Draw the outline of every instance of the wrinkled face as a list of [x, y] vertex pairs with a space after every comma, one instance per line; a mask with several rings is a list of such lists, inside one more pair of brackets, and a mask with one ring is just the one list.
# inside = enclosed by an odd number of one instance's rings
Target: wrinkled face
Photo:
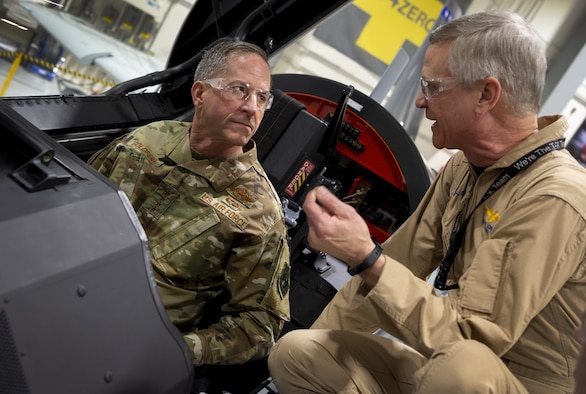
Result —
[[[224, 74], [218, 75], [214, 78], [222, 78], [221, 82], [216, 79], [211, 84], [199, 81], [192, 86], [192, 98], [196, 108], [195, 129], [200, 135], [212, 141], [216, 145], [227, 151], [238, 149], [248, 143], [258, 128], [265, 111], [262, 100], [270, 89], [270, 70], [264, 59], [255, 54], [234, 54], [229, 57], [228, 64], [228, 71]], [[245, 88], [249, 95], [242, 95], [234, 94]]]
[[470, 90], [463, 88], [451, 74], [447, 67], [447, 62], [450, 49], [450, 42], [441, 42], [430, 45], [426, 53], [422, 70], [422, 88], [425, 92], [421, 92], [416, 99], [416, 107], [425, 109], [427, 118], [435, 122], [431, 125], [433, 145], [437, 148], [461, 149], [469, 144], [473, 135], [471, 131], [474, 118], [474, 99]]

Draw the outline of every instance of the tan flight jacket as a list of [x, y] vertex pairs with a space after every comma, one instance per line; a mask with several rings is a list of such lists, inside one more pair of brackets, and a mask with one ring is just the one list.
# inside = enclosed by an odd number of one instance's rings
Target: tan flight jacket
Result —
[[[384, 245], [386, 264], [380, 280], [362, 302], [371, 303], [364, 311], [375, 311], [376, 316], [362, 317], [374, 319], [379, 326], [428, 356], [441, 344], [460, 339], [474, 339], [486, 344], [503, 359], [513, 373], [526, 379], [540, 381], [554, 388], [571, 391], [573, 386], [573, 375], [580, 344], [573, 338], [573, 331], [580, 323], [586, 304], [586, 172], [565, 149], [546, 154], [514, 177], [479, 207], [474, 208], [502, 170], [544, 143], [561, 138], [568, 126], [564, 116], [550, 116], [539, 119], [540, 131], [525, 140], [493, 165], [477, 176], [461, 152], [452, 157], [438, 176], [414, 213]], [[438, 265], [449, 244], [449, 240], [455, 218], [462, 209], [465, 217], [472, 215], [449, 279], [458, 281], [460, 289], [448, 291], [448, 297], [437, 297], [425, 279]]]

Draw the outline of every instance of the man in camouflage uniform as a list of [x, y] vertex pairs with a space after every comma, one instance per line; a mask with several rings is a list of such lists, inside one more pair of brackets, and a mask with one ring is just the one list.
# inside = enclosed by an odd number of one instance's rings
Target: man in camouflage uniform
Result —
[[154, 274], [161, 299], [171, 320], [181, 332], [192, 353], [194, 366], [237, 364], [265, 357], [279, 335], [285, 320], [289, 320], [289, 252], [283, 215], [278, 196], [257, 159], [256, 144], [251, 140], [272, 100], [270, 92], [270, 72], [265, 52], [250, 43], [229, 41], [218, 44], [205, 53], [196, 71], [191, 93], [195, 111], [192, 122], [159, 121], [137, 129], [113, 142], [90, 159], [88, 163], [120, 186], [129, 198], [148, 237]]

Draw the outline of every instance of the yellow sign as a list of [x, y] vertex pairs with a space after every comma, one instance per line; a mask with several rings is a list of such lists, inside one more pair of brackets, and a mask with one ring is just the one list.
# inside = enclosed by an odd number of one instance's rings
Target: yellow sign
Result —
[[444, 4], [437, 0], [355, 0], [353, 4], [371, 16], [355, 44], [383, 62], [389, 65], [405, 41], [409, 39], [417, 48], [421, 45], [439, 16]]

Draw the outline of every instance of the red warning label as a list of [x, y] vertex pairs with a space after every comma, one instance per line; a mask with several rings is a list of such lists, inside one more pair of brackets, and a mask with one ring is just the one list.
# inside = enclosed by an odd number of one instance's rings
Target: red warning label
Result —
[[291, 180], [285, 189], [285, 193], [292, 197], [294, 197], [297, 192], [307, 178], [315, 169], [315, 165], [310, 161], [306, 159], [302, 166], [300, 168], [295, 175]]

